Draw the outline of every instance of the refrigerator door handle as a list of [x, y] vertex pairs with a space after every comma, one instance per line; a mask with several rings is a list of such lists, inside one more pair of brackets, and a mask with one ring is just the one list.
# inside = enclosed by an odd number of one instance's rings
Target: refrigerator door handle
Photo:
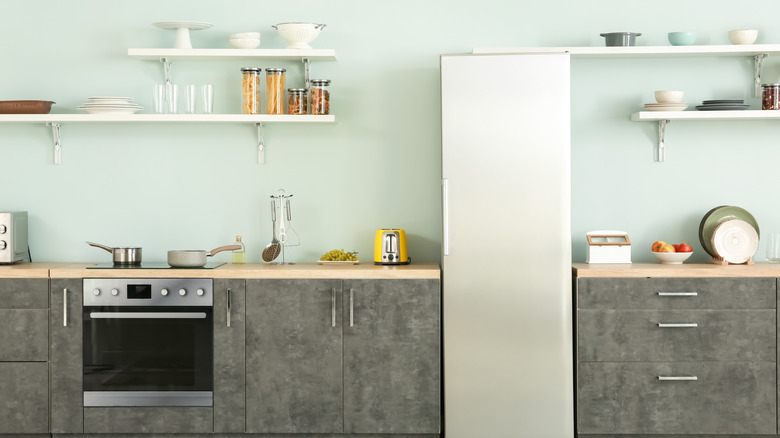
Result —
[[449, 255], [449, 184], [447, 178], [442, 178], [442, 194], [443, 216], [442, 229], [443, 235], [442, 237], [443, 253], [444, 257]]

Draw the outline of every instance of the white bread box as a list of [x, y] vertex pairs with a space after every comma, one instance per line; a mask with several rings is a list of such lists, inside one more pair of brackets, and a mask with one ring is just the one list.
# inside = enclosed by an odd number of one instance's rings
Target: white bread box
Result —
[[631, 247], [630, 240], [626, 232], [614, 230], [599, 230], [586, 233], [588, 244], [586, 256], [586, 263], [598, 264], [599, 263], [631, 263]]

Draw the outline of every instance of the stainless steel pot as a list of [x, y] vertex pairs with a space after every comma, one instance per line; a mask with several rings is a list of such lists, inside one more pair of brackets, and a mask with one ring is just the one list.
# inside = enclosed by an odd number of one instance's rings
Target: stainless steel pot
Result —
[[241, 245], [229, 245], [225, 246], [219, 247], [208, 252], [204, 250], [174, 250], [168, 251], [167, 256], [168, 264], [172, 267], [184, 268], [195, 267], [203, 267], [208, 262], [206, 258], [223, 251], [231, 251], [241, 249]]
[[91, 246], [103, 249], [111, 253], [113, 257], [113, 263], [117, 265], [136, 265], [141, 264], [142, 258], [142, 248], [138, 247], [111, 247], [87, 241], [86, 243]]

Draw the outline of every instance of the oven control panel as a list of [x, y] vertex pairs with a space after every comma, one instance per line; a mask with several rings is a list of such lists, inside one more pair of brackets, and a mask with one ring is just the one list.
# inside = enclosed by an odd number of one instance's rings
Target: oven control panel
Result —
[[213, 306], [213, 279], [195, 278], [84, 278], [83, 283], [83, 306]]

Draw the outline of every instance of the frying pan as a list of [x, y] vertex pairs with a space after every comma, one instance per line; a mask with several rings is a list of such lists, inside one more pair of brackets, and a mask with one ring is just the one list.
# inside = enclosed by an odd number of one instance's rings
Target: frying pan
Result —
[[142, 248], [138, 247], [111, 247], [87, 241], [86, 243], [91, 246], [103, 249], [113, 254], [113, 263], [116, 265], [136, 265], [141, 264], [142, 258]]
[[174, 250], [168, 251], [167, 256], [168, 264], [172, 267], [184, 268], [197, 267], [203, 267], [207, 262], [207, 257], [208, 257], [223, 251], [231, 251], [241, 249], [241, 245], [229, 245], [216, 248], [210, 251], [200, 250]]

